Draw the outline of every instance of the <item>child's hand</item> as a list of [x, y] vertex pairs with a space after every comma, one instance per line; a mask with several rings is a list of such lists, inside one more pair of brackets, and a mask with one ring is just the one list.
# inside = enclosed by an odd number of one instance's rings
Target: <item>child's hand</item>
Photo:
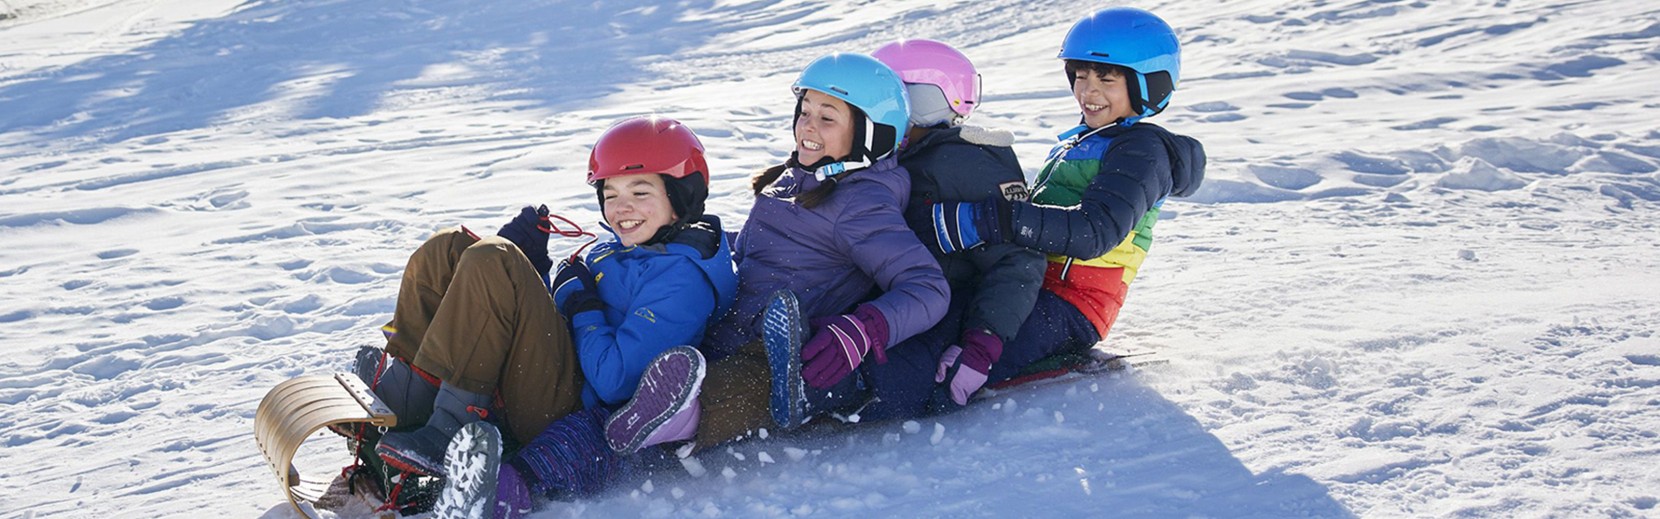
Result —
[[517, 246], [544, 279], [553, 265], [547, 254], [548, 235], [552, 232], [548, 208], [543, 205], [538, 207], [525, 206], [518, 215], [498, 231], [497, 235], [506, 238]]
[[948, 381], [952, 400], [959, 405], [966, 405], [969, 397], [986, 383], [991, 366], [1000, 356], [1003, 344], [1000, 338], [986, 330], [980, 329], [973, 329], [964, 333], [959, 345], [951, 346], [942, 356], [936, 374], [936, 383], [944, 383]]
[[874, 350], [877, 361], [881, 363], [886, 361], [885, 348], [888, 337], [888, 327], [886, 319], [881, 312], [867, 304], [861, 304], [850, 314], [812, 320], [811, 326], [819, 330], [802, 347], [802, 378], [812, 387], [822, 389], [833, 387], [861, 364], [865, 355]]
[[979, 202], [944, 202], [929, 204], [928, 211], [934, 232], [934, 240], [923, 239], [924, 244], [937, 254], [949, 254], [983, 245], [1004, 243], [1012, 233], [1012, 205], [999, 195]]
[[594, 276], [582, 260], [573, 262], [562, 261], [552, 284], [554, 301], [560, 312], [568, 318], [583, 311], [603, 308], [603, 303], [598, 299]]

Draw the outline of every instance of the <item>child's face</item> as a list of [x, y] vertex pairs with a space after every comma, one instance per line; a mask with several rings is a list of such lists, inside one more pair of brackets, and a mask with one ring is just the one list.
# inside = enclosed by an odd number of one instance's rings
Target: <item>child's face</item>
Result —
[[850, 154], [853, 134], [851, 109], [844, 101], [811, 89], [805, 91], [800, 110], [796, 115], [794, 131], [798, 161], [804, 165], [814, 164], [823, 157], [842, 158]]
[[1075, 74], [1073, 81], [1073, 92], [1083, 114], [1086, 125], [1092, 128], [1098, 128], [1112, 124], [1119, 120], [1136, 114], [1131, 105], [1124, 76], [1115, 71], [1104, 74], [1097, 74], [1086, 69], [1080, 69]]
[[625, 245], [634, 246], [651, 239], [662, 227], [671, 223], [677, 218], [667, 195], [663, 178], [657, 173], [643, 173], [606, 178], [603, 182], [603, 213], [606, 221], [618, 235], [620, 241]]

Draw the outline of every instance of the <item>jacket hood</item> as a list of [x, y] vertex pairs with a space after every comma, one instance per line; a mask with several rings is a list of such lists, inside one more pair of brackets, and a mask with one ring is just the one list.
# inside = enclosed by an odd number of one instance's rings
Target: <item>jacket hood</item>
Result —
[[668, 252], [682, 254], [691, 258], [703, 272], [717, 293], [716, 311], [711, 314], [710, 323], [714, 323], [728, 311], [737, 293], [737, 275], [730, 242], [723, 230], [718, 216], [705, 215], [700, 219], [689, 224], [672, 238], [665, 248]]
[[1170, 196], [1181, 197], [1190, 196], [1198, 190], [1203, 181], [1206, 164], [1206, 155], [1202, 144], [1194, 138], [1176, 134], [1159, 126], [1145, 122], [1139, 122], [1128, 129], [1149, 129], [1162, 140], [1169, 155], [1169, 161], [1171, 168], [1172, 180]]
[[709, 215], [703, 215], [700, 219], [689, 223], [681, 230], [669, 239], [667, 243], [683, 245], [691, 249], [696, 255], [696, 259], [711, 259], [723, 244], [723, 234], [721, 224], [717, 216]]
[[1187, 136], [1165, 132], [1167, 148], [1170, 152], [1173, 177], [1172, 196], [1181, 197], [1191, 196], [1198, 190], [1203, 181], [1206, 164], [1206, 155], [1202, 145], [1198, 140]]

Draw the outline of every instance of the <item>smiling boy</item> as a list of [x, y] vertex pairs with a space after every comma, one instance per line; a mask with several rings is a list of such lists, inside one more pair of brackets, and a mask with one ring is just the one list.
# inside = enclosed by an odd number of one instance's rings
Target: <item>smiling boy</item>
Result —
[[999, 196], [980, 202], [934, 204], [932, 208], [938, 245], [947, 252], [1009, 241], [1049, 255], [1043, 285], [1034, 309], [988, 375], [991, 383], [1015, 377], [1033, 362], [1055, 354], [1085, 350], [1104, 339], [1152, 242], [1151, 232], [1165, 197], [1190, 195], [1201, 185], [1206, 156], [1199, 142], [1143, 121], [1166, 108], [1179, 80], [1180, 47], [1172, 29], [1156, 15], [1133, 7], [1106, 8], [1078, 21], [1068, 33], [1059, 54], [1083, 123], [1061, 135], [1036, 180], [1030, 202], [1010, 202]]

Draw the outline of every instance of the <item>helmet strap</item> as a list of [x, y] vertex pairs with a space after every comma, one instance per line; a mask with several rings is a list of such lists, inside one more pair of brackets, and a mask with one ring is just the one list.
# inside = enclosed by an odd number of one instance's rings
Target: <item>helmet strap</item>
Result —
[[871, 166], [875, 160], [873, 149], [877, 132], [874, 122], [857, 107], [853, 107], [854, 115], [862, 124], [855, 124], [854, 148], [846, 159], [827, 164], [814, 168], [814, 175], [821, 182], [845, 173], [863, 169]]

